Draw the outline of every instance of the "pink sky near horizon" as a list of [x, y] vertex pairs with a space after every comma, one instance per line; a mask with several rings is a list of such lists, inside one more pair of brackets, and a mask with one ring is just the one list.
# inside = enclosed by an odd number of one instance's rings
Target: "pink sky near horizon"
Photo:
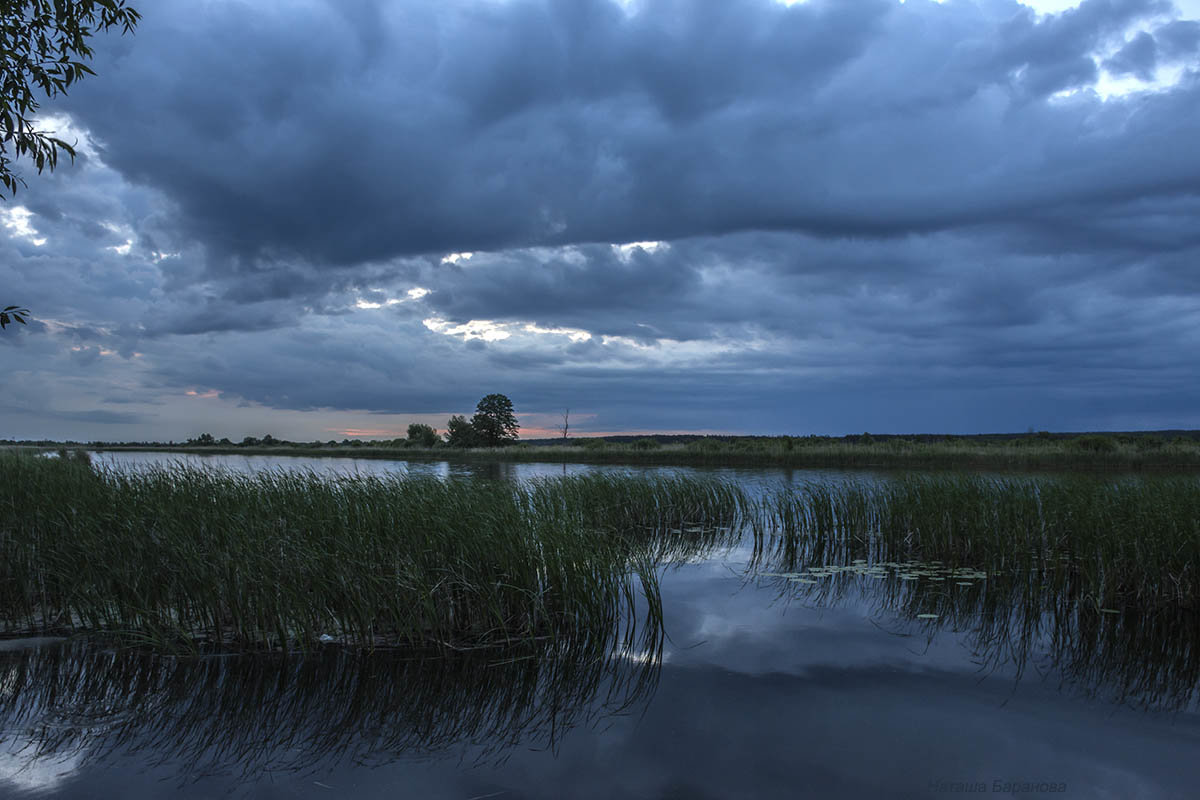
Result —
[[[610, 436], [694, 435], [745, 435], [735, 432], [705, 429], [701, 430], [652, 430], [632, 429], [627, 430], [595, 431], [591, 430], [571, 432], [569, 438], [594, 438]], [[373, 429], [347, 429], [328, 429], [341, 438], [381, 439], [380, 440], [404, 438], [407, 430]], [[561, 438], [561, 430], [553, 428], [531, 427], [521, 427], [520, 432], [520, 439], [536, 439]]]

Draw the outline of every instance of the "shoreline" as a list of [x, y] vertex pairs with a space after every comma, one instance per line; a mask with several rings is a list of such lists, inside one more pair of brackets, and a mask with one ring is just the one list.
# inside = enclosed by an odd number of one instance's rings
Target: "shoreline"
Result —
[[923, 444], [840, 444], [752, 446], [722, 445], [712, 447], [672, 444], [651, 447], [635, 444], [518, 445], [487, 449], [362, 446], [276, 446], [84, 445], [6, 446], [2, 449], [47, 451], [84, 449], [96, 452], [157, 452], [190, 455], [248, 455], [460, 462], [524, 462], [674, 466], [877, 469], [1060, 470], [1109, 472], [1118, 471], [1200, 471], [1200, 444], [1172, 443], [1149, 449], [1120, 444], [1105, 453], [1078, 449], [1070, 441], [1045, 444]]

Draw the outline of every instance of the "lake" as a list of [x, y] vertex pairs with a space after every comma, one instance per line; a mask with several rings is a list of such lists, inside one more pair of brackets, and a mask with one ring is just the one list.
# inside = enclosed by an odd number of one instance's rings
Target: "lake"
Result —
[[[912, 612], [941, 587], [921, 588], [859, 571], [809, 581], [755, 549], [747, 537], [731, 537], [681, 555], [661, 567], [662, 626], [603, 664], [562, 655], [551, 667], [531, 659], [496, 660], [468, 651], [443, 660], [390, 651], [361, 656], [330, 648], [305, 657], [233, 656], [166, 659], [52, 639], [0, 642], [0, 797], [217, 797], [610, 798], [929, 797], [973, 793], [1033, 797], [1193, 797], [1200, 778], [1199, 642], [1193, 616], [1127, 628], [1122, 620], [1059, 613], [1053, 597], [989, 587], [952, 618], [922, 619]], [[376, 473], [526, 479], [607, 470], [714, 476], [763, 492], [811, 483], [890, 479], [885, 473], [767, 469], [719, 469], [541, 464], [481, 464], [111, 452], [95, 461], [134, 469], [177, 460], [241, 471], [298, 468], [333, 474]]]

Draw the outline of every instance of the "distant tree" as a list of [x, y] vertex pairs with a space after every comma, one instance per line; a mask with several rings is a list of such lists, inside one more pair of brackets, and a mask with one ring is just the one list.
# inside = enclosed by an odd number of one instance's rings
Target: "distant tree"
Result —
[[275, 445], [280, 444], [279, 440], [269, 434], [265, 434], [260, 441], [261, 446], [271, 446]]
[[247, 436], [240, 442], [240, 446], [245, 447], [252, 447], [260, 445], [260, 441], [257, 437]]
[[216, 444], [214, 437], [208, 433], [203, 433], [193, 439], [189, 439], [187, 443], [190, 445], [195, 445], [208, 446]]
[[563, 422], [560, 428], [564, 440], [568, 438], [569, 428], [569, 407], [563, 411]]
[[480, 436], [471, 422], [461, 415], [452, 415], [448, 421], [445, 439], [450, 446], [464, 448], [480, 446]]
[[420, 423], [413, 423], [408, 426], [407, 433], [408, 441], [412, 444], [427, 447], [432, 447], [438, 443], [439, 439], [436, 429], [428, 425]]
[[482, 444], [489, 447], [500, 446], [517, 440], [519, 428], [514, 412], [511, 400], [502, 394], [489, 394], [479, 401], [471, 423], [478, 435]]

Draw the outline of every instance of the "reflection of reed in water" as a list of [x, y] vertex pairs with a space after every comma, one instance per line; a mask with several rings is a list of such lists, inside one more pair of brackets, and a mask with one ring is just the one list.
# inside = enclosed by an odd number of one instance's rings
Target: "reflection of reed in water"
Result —
[[[898, 615], [923, 627], [930, 637], [949, 629], [964, 634], [983, 673], [1006, 668], [1019, 679], [1031, 667], [1094, 695], [1148, 709], [1181, 710], [1200, 707], [1200, 610], [1179, 588], [1194, 579], [1193, 543], [1187, 542], [1187, 516], [1199, 492], [1195, 481], [1170, 481], [1109, 496], [1098, 491], [1103, 482], [1020, 482], [987, 495], [963, 493], [961, 505], [914, 502], [928, 487], [854, 488], [844, 494], [816, 492], [824, 524], [812, 521], [813, 511], [793, 498], [763, 501], [793, 512], [803, 521], [784, 524], [762, 516], [757, 522], [758, 546], [749, 571], [779, 584], [787, 595], [821, 606], [864, 601], [879, 615]], [[1145, 552], [1139, 563], [1120, 563], [1118, 552]], [[1001, 529], [978, 531], [989, 519]], [[1078, 495], [1062, 497], [1074, 485]], [[1116, 503], [1129, 504], [1115, 514]]]
[[822, 558], [822, 548], [834, 555], [877, 561], [886, 558], [943, 561], [991, 571], [1039, 571], [1066, 566], [1100, 608], [1148, 610], [1154, 607], [1196, 607], [1200, 592], [1200, 479], [1164, 477], [1101, 479], [1075, 476], [1038, 479], [992, 479], [973, 476], [910, 479], [834, 486], [813, 485], [764, 499], [751, 516], [757, 534], [772, 537], [777, 559], [796, 558], [790, 551], [802, 548], [809, 558]]
[[226, 774], [252, 780], [280, 771], [316, 771], [347, 763], [377, 765], [401, 757], [442, 755], [482, 760], [502, 759], [514, 745], [554, 748], [569, 729], [642, 706], [654, 693], [661, 661], [661, 629], [654, 620], [635, 637], [623, 637], [615, 648], [598, 641], [550, 642], [493, 650], [423, 656], [399, 651], [356, 652], [332, 647], [301, 656], [233, 656], [174, 659], [131, 651], [114, 652], [77, 644], [0, 653], [0, 752], [17, 747], [17, 761], [100, 765], [122, 755], [141, 754], [149, 763], [164, 765], [182, 780], [199, 775]]

